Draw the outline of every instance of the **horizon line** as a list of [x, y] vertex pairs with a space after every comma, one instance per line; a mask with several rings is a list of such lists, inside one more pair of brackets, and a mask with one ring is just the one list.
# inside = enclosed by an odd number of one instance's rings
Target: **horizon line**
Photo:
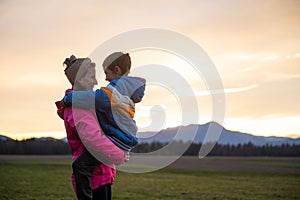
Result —
[[[65, 129], [64, 131], [50, 131], [38, 132], [18, 133], [8, 133], [2, 132], [1, 131], [0, 136], [5, 136], [17, 141], [18, 141], [35, 138], [46, 138], [48, 137], [56, 139], [63, 139], [67, 137]], [[167, 129], [180, 127], [184, 127], [192, 125], [199, 125], [201, 126], [212, 123], [216, 123], [224, 129], [233, 132], [238, 132], [255, 136], [260, 137], [260, 136], [265, 137], [273, 137], [284, 138], [299, 139], [300, 137], [300, 133], [292, 133], [288, 134], [285, 136], [267, 135], [251, 133], [245, 131], [228, 129], [221, 124], [217, 122], [213, 121], [211, 121], [201, 124], [192, 123], [187, 125], [182, 125], [167, 127], [166, 128], [155, 131], [156, 130], [150, 131], [142, 131], [137, 133], [155, 132], [159, 132]]]

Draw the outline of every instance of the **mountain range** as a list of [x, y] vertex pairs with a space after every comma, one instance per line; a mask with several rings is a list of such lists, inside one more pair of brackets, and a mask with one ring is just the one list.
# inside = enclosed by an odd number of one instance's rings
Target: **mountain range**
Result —
[[[240, 132], [227, 130], [216, 122], [211, 122], [201, 125], [193, 124], [186, 126], [180, 126], [172, 128], [168, 128], [160, 131], [158, 133], [152, 132], [148, 132], [138, 133], [139, 139], [141, 137], [140, 142], [150, 143], [154, 141], [163, 142], [169, 142], [174, 139], [176, 140], [180, 140], [184, 142], [188, 141], [192, 141], [195, 143], [203, 143], [204, 139], [207, 135], [207, 132], [209, 127], [215, 130], [220, 130], [221, 132], [220, 136], [216, 140], [218, 144], [227, 145], [227, 144], [232, 145], [244, 144], [251, 143], [256, 146], [271, 145], [293, 144], [300, 145], [300, 138], [295, 139], [291, 138], [270, 136], [271, 137], [260, 136], [256, 136], [251, 134]], [[219, 135], [213, 132], [208, 132], [212, 135]], [[213, 142], [212, 138], [210, 142]]]
[[[158, 142], [165, 143], [169, 142], [173, 140], [184, 141], [182, 142], [192, 141], [195, 143], [203, 143], [205, 137], [210, 137], [215, 134], [214, 138], [218, 144], [227, 145], [235, 145], [251, 143], [256, 146], [271, 145], [280, 145], [285, 144], [296, 145], [300, 145], [300, 138], [292, 139], [294, 138], [280, 137], [271, 136], [269, 137], [261, 136], [257, 136], [250, 134], [241, 132], [233, 131], [228, 130], [223, 127], [217, 123], [213, 122], [211, 122], [201, 125], [197, 124], [193, 124], [185, 126], [179, 126], [177, 127], [164, 129], [158, 132], [141, 132], [137, 134], [140, 139], [140, 143], [147, 143]], [[209, 127], [215, 130], [220, 130], [221, 132], [219, 138], [217, 133], [211, 132], [209, 136], [207, 133]], [[50, 137], [43, 137], [41, 138], [35, 138], [33, 139], [39, 141], [54, 140], [58, 140]], [[14, 141], [13, 139], [6, 136], [0, 135], [0, 141]], [[62, 138], [61, 141], [67, 142], [67, 138]]]

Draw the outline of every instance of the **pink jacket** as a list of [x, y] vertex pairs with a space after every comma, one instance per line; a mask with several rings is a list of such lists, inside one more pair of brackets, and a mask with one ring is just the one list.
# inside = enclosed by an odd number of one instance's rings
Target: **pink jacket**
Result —
[[[96, 157], [101, 159], [101, 161], [111, 166], [100, 164], [98, 168], [94, 171], [94, 175], [91, 180], [92, 185], [92, 189], [96, 189], [102, 185], [108, 184], [112, 184], [116, 175], [116, 171], [113, 165], [114, 164], [118, 165], [122, 164], [125, 160], [124, 152], [113, 144], [105, 135], [103, 135], [97, 120], [97, 118], [94, 110], [83, 110], [70, 107], [67, 108], [63, 107], [60, 101], [56, 102], [57, 110], [58, 115], [64, 120], [68, 141], [72, 154], [72, 160], [75, 160], [82, 152], [86, 146]], [[75, 186], [74, 176], [72, 173], [72, 182], [74, 190], [76, 191]], [[70, 92], [72, 90], [67, 90], [66, 94]]]

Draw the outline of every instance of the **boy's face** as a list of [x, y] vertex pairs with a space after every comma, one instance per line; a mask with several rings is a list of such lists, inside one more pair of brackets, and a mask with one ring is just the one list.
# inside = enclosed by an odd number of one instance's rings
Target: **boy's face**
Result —
[[106, 68], [104, 72], [105, 72], [106, 78], [105, 80], [111, 82], [112, 80], [120, 78], [122, 75], [121, 76], [121, 71], [119, 67], [117, 65], [114, 70], [113, 70]]
[[98, 84], [97, 81], [97, 79], [95, 77], [95, 67], [89, 67], [89, 68], [85, 74], [79, 81], [82, 86], [84, 90], [92, 90], [95, 85]]

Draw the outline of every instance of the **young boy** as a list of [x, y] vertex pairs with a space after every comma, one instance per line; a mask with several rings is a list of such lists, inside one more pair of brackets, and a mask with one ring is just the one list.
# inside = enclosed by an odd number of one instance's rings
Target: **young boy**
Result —
[[[141, 101], [144, 95], [145, 85], [145, 79], [137, 77], [128, 76], [131, 66], [131, 60], [129, 54], [125, 54], [121, 52], [115, 52], [106, 58], [103, 63], [103, 68], [106, 75], [106, 80], [110, 82], [107, 87], [103, 87], [94, 91], [90, 90], [84, 91], [73, 91], [64, 97], [63, 102], [66, 106], [72, 105], [78, 108], [88, 109], [95, 108], [99, 123], [105, 135], [117, 146], [125, 151], [129, 152], [138, 142], [138, 140], [135, 135], [137, 131], [136, 124], [134, 120], [135, 104]], [[94, 168], [99, 165], [100, 162], [93, 158], [93, 156], [87, 151], [85, 151], [72, 163], [75, 179], [79, 180], [84, 176], [93, 172]], [[78, 199], [88, 199], [90, 189], [90, 185], [82, 185], [76, 180]]]

